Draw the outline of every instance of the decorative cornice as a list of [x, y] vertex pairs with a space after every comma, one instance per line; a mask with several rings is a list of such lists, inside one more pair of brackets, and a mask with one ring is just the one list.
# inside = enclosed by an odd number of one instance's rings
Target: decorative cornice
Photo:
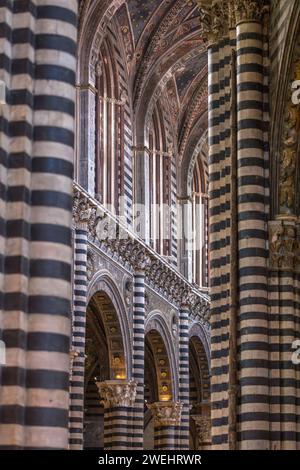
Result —
[[96, 382], [101, 400], [101, 402], [106, 409], [114, 408], [119, 407], [133, 407], [135, 402], [137, 385], [135, 381], [115, 380], [111, 380], [113, 381]]
[[180, 402], [157, 402], [152, 404], [147, 404], [147, 407], [151, 410], [155, 424], [158, 426], [179, 426], [181, 419], [181, 415], [183, 404]]
[[[147, 285], [179, 308], [186, 307], [190, 309], [191, 313], [201, 317], [202, 321], [206, 326], [206, 331], [209, 331], [208, 315], [209, 309], [209, 297], [201, 292], [196, 286], [190, 283], [178, 272], [176, 268], [169, 263], [148, 246], [145, 243], [126, 227], [122, 225], [118, 219], [113, 217], [99, 202], [89, 196], [78, 184], [74, 183], [75, 197], [74, 203], [77, 208], [79, 205], [78, 201], [84, 200], [82, 213], [85, 214], [86, 206], [94, 209], [88, 223], [88, 239], [112, 259], [119, 263], [132, 272], [143, 271], [145, 275], [145, 280]], [[87, 213], [85, 220], [89, 217]], [[81, 213], [79, 210], [78, 218]], [[75, 210], [76, 214], [79, 209]]]

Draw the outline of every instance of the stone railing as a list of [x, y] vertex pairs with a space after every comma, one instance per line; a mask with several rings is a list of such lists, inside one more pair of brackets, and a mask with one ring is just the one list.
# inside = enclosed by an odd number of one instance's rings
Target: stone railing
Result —
[[163, 257], [159, 255], [115, 216], [110, 213], [103, 205], [93, 198], [78, 184], [74, 182], [74, 192], [73, 215], [74, 219], [77, 223], [83, 220], [87, 223], [89, 241], [111, 258], [132, 272], [139, 270], [145, 271], [147, 285], [153, 289], [178, 308], [185, 306], [189, 307], [192, 318], [201, 322], [208, 333], [209, 329], [209, 306], [210, 300], [207, 292], [190, 283], [180, 272]]

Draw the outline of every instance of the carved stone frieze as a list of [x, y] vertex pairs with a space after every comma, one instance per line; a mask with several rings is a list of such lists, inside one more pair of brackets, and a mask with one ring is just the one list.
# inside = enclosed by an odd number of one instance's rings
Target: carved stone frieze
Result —
[[[192, 285], [183, 278], [175, 268], [161, 257], [157, 255], [137, 238], [136, 238], [122, 226], [103, 208], [99, 202], [85, 195], [84, 190], [80, 191], [80, 187], [75, 184], [74, 211], [78, 219], [80, 213], [84, 214], [88, 229], [88, 240], [109, 256], [112, 259], [133, 273], [139, 271], [144, 271], [146, 278], [146, 284], [153, 289], [172, 304], [179, 308], [183, 306], [188, 307], [192, 313], [196, 305], [202, 321], [206, 326], [206, 331], [209, 331], [208, 313], [209, 305], [209, 299], [198, 291], [197, 287]], [[92, 214], [88, 211], [92, 210]], [[204, 311], [206, 316], [203, 316]]]
[[136, 392], [137, 386], [136, 382], [132, 381], [120, 380], [111, 380], [113, 381], [98, 382], [96, 383], [99, 391], [100, 398], [102, 399], [101, 402], [106, 409], [120, 407], [133, 407], [136, 397]]
[[96, 262], [96, 255], [89, 249], [87, 253], [87, 276], [88, 280], [91, 280], [97, 269]]
[[181, 414], [183, 405], [181, 402], [158, 402], [151, 404], [147, 404], [147, 407], [151, 410], [155, 424], [158, 426], [176, 426], [180, 425], [181, 418]]
[[[300, 125], [300, 106], [293, 103], [291, 93], [292, 88], [290, 86], [290, 91], [288, 94], [286, 107], [283, 126], [283, 131], [281, 152], [280, 159], [279, 182], [279, 197], [280, 213], [282, 213], [296, 214], [296, 198], [297, 158], [298, 144]], [[294, 61], [291, 82], [295, 80], [300, 80], [300, 59]]]

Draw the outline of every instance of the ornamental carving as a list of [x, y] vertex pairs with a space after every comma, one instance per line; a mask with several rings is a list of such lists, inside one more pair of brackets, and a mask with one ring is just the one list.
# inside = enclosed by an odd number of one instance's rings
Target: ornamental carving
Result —
[[[112, 259], [133, 273], [139, 271], [145, 272], [145, 283], [159, 294], [160, 294], [172, 304], [179, 308], [183, 306], [189, 308], [191, 315], [194, 306], [198, 305], [199, 316], [205, 314], [201, 319], [206, 331], [209, 332], [209, 298], [186, 280], [174, 267], [161, 257], [155, 255], [152, 251], [130, 232], [120, 225], [117, 220], [110, 215], [97, 200], [87, 197], [78, 184], [74, 183], [76, 197], [74, 201], [74, 214], [82, 213], [88, 223], [88, 241], [94, 245]], [[93, 264], [90, 258], [88, 267], [89, 275], [93, 272]], [[130, 292], [128, 291], [128, 302], [130, 302]], [[92, 208], [92, 215], [88, 212]]]
[[114, 381], [96, 382], [101, 400], [101, 404], [107, 409], [119, 407], [133, 407], [135, 402], [137, 385], [134, 381], [116, 380]]
[[[288, 100], [284, 119], [282, 145], [280, 160], [279, 183], [279, 193], [280, 213], [284, 213], [295, 214], [296, 210], [296, 188], [297, 158], [298, 144], [300, 125], [300, 106], [292, 103], [291, 90], [288, 95]], [[294, 62], [292, 77], [292, 81], [296, 80], [300, 80], [300, 59]]]
[[237, 23], [241, 22], [254, 21], [261, 21], [263, 15], [267, 10], [267, 0], [233, 0], [235, 5], [235, 14]]
[[228, 34], [229, 28], [228, 24], [229, 14], [229, 5], [228, 0], [198, 0], [198, 4], [200, 9], [200, 15], [203, 38], [208, 44], [212, 44], [217, 42]]
[[87, 255], [87, 267], [86, 265], [87, 277], [89, 281], [90, 281], [95, 273], [97, 268], [96, 267], [96, 255], [90, 250], [88, 250]]
[[206, 416], [196, 415], [192, 415], [192, 417], [195, 422], [196, 427], [199, 446], [201, 446], [205, 444], [211, 444], [211, 421], [210, 417]]
[[278, 270], [289, 270], [293, 271], [299, 268], [300, 252], [299, 230], [293, 221], [279, 221], [270, 223], [270, 268]]
[[181, 419], [181, 415], [183, 404], [180, 402], [157, 402], [152, 404], [147, 404], [147, 407], [151, 410], [154, 420], [155, 426], [179, 426]]
[[95, 210], [93, 206], [90, 202], [88, 198], [75, 192], [73, 203], [73, 217], [74, 225], [79, 228], [87, 229], [89, 225], [93, 225], [94, 220], [95, 216]]

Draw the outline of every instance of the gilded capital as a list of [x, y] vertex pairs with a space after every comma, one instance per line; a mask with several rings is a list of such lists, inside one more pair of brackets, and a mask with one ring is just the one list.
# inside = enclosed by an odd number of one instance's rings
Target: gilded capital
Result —
[[147, 407], [151, 410], [154, 420], [155, 424], [158, 426], [176, 426], [180, 425], [181, 418], [181, 414], [183, 405], [181, 402], [157, 402], [152, 404], [147, 404]]
[[101, 400], [101, 404], [102, 403], [106, 409], [120, 407], [133, 407], [136, 397], [136, 390], [137, 386], [136, 382], [132, 381], [118, 380], [111, 380], [113, 381], [96, 382]]

